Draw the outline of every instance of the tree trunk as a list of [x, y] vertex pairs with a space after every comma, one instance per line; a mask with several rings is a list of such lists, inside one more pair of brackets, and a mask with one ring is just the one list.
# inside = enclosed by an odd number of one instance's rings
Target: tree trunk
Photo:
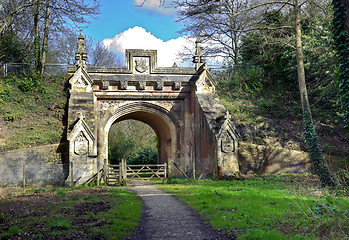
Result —
[[41, 64], [41, 68], [40, 72], [42, 76], [44, 73], [46, 61], [47, 50], [47, 46], [49, 30], [50, 11], [50, 0], [47, 0], [46, 3], [46, 10], [45, 19], [44, 34], [42, 50]]
[[322, 155], [322, 150], [318, 142], [318, 137], [316, 133], [312, 118], [308, 97], [305, 79], [305, 75], [303, 57], [303, 51], [301, 35], [301, 10], [297, 0], [294, 1], [295, 27], [296, 56], [297, 66], [298, 80], [303, 113], [304, 125], [304, 133], [305, 141], [307, 145], [310, 159], [315, 169], [316, 173], [319, 177], [322, 184], [322, 186], [336, 186], [336, 182]]
[[39, 0], [36, 2], [36, 6], [34, 14], [34, 62], [35, 66], [34, 67], [36, 72], [39, 73], [40, 71], [40, 50], [39, 31], [39, 17], [41, 6], [41, 0]]
[[310, 108], [307, 91], [305, 79], [305, 74], [303, 58], [303, 53], [301, 29], [301, 25], [300, 8], [298, 4], [298, 0], [295, 0], [295, 4], [294, 9], [295, 13], [295, 33], [296, 55], [297, 69], [299, 88], [303, 113], [306, 109], [309, 113], [311, 113]]

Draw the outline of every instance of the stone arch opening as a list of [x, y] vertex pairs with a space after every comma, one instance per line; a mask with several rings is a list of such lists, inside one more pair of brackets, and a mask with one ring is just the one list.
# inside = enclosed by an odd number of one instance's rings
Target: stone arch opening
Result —
[[111, 126], [115, 123], [131, 119], [140, 121], [150, 126], [154, 131], [157, 137], [158, 143], [158, 163], [167, 163], [169, 158], [174, 158], [177, 151], [177, 139], [179, 138], [176, 124], [175, 117], [165, 109], [152, 103], [137, 102], [139, 103], [132, 103], [123, 105], [112, 110], [104, 118], [105, 126], [100, 133], [102, 141], [98, 144], [99, 155], [105, 157], [103, 158], [108, 159], [108, 139]]
[[128, 120], [116, 121], [111, 127], [109, 131], [108, 138], [108, 156], [109, 164], [118, 164], [123, 160], [121, 159], [126, 159], [127, 163], [132, 165], [137, 164], [158, 164], [158, 139], [157, 135], [152, 127], [145, 123], [134, 119], [130, 119]]

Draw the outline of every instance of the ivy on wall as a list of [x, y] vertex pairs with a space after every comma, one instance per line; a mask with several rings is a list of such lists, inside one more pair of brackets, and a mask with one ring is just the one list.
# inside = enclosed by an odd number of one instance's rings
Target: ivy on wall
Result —
[[333, 32], [334, 44], [338, 55], [339, 71], [338, 77], [339, 79], [339, 100], [341, 107], [341, 112], [343, 113], [345, 125], [346, 125], [347, 131], [349, 131], [349, 31], [346, 26], [345, 23], [347, 16], [346, 17], [348, 5], [347, 7], [345, 1], [337, 0], [333, 0], [334, 13], [333, 24]]

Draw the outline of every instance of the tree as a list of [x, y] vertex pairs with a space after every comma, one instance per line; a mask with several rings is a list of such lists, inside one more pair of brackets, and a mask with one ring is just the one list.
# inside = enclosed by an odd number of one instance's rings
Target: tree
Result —
[[128, 163], [142, 163], [146, 162], [148, 163], [156, 161], [157, 147], [157, 139], [154, 131], [151, 127], [146, 124], [139, 121], [133, 120], [127, 120], [114, 124], [111, 128], [109, 132], [109, 141], [108, 146], [109, 150], [108, 157], [111, 163], [119, 163], [123, 159], [127, 160]]
[[[331, 31], [332, 9], [329, 3], [321, 8], [304, 9], [302, 21], [302, 42], [304, 53], [304, 66], [306, 74], [306, 81], [312, 105], [315, 105], [318, 111], [314, 112], [314, 116], [319, 117], [325, 116], [324, 120], [327, 122], [334, 122], [340, 120], [337, 114], [337, 97], [338, 93], [336, 86], [336, 60]], [[285, 30], [273, 31], [265, 29], [260, 30], [247, 33], [242, 39], [241, 48], [241, 59], [243, 64], [258, 66], [263, 70], [264, 74], [263, 81], [261, 82], [263, 89], [261, 93], [268, 98], [276, 99], [281, 99], [287, 102], [291, 102], [299, 96], [295, 90], [298, 89], [297, 84], [297, 74], [295, 49], [291, 40], [294, 39], [294, 32]], [[271, 23], [275, 26], [283, 24], [290, 24], [291, 19], [288, 12], [279, 12], [272, 11], [264, 13], [264, 19], [260, 24]]]
[[0, 33], [9, 28], [14, 29], [18, 38], [23, 39], [27, 44], [26, 48], [34, 53], [28, 57], [28, 61], [33, 62], [37, 73], [43, 73], [46, 61], [47, 61], [50, 44], [54, 46], [54, 41], [59, 41], [62, 35], [80, 30], [89, 23], [91, 18], [95, 18], [100, 12], [100, 0], [59, 0], [55, 1], [49, 0], [0, 0]]
[[102, 42], [97, 41], [90, 37], [87, 37], [87, 40], [85, 41], [86, 45], [87, 53], [88, 55], [87, 64], [97, 66], [107, 66], [105, 67], [112, 66], [117, 66], [121, 67], [122, 66], [122, 62], [115, 52], [105, 47], [100, 43]]
[[[302, 27], [301, 22], [302, 12], [301, 8], [313, 6], [316, 7], [322, 3], [321, 1], [317, 1], [307, 0], [301, 3], [297, 0], [276, 0], [252, 2], [251, 4], [245, 5], [242, 8], [235, 12], [231, 12], [230, 9], [226, 7], [220, 9], [220, 5], [229, 4], [230, 5], [237, 1], [228, 1], [224, 0], [215, 1], [193, 0], [189, 1], [184, 1], [186, 7], [184, 10], [186, 14], [185, 16], [189, 18], [198, 14], [208, 15], [212, 20], [211, 15], [218, 14], [218, 16], [224, 18], [226, 13], [230, 20], [246, 14], [258, 13], [262, 13], [266, 11], [287, 12], [292, 16], [292, 25], [279, 26], [267, 25], [260, 26], [256, 20], [253, 28], [248, 28], [241, 31], [248, 31], [262, 29], [273, 30], [285, 28], [294, 28], [294, 46], [296, 55], [296, 59], [298, 86], [300, 94], [301, 104], [303, 111], [305, 130], [305, 137], [309, 152], [316, 152], [316, 154], [310, 154], [311, 159], [321, 180], [324, 185], [334, 185], [336, 184], [329, 169], [325, 163], [319, 146], [317, 142], [317, 138], [313, 123], [306, 84], [305, 77], [302, 37]], [[212, 28], [212, 35], [217, 34], [224, 27], [224, 22], [220, 25], [216, 26], [215, 23], [219, 21], [208, 22], [202, 21], [207, 25], [203, 29]], [[242, 30], [236, 28], [237, 29], [229, 29], [229, 32], [238, 31]], [[264, 14], [260, 14], [256, 16], [262, 18]], [[198, 24], [194, 21], [193, 26]], [[204, 12], [200, 9], [201, 5]], [[202, 35], [206, 36], [205, 31]], [[325, 166], [319, 168], [316, 166]], [[197, 8], [192, 8], [194, 6]]]
[[45, 7], [44, 19], [43, 36], [43, 41], [41, 45], [42, 49], [42, 54], [35, 55], [35, 62], [40, 63], [36, 67], [36, 71], [43, 73], [46, 59], [48, 39], [49, 35], [49, 30], [51, 27], [51, 31], [60, 31], [65, 32], [69, 28], [73, 29], [77, 27], [81, 27], [86, 24], [89, 23], [89, 19], [97, 16], [100, 12], [100, 0], [91, 0], [87, 1], [81, 0], [62, 0], [54, 1], [46, 0], [44, 3], [43, 0], [38, 0], [37, 4]]
[[29, 0], [25, 1], [19, 0], [0, 0], [0, 20], [1, 18], [0, 27], [0, 33], [1, 33], [8, 27], [13, 23], [17, 16], [22, 14], [25, 10], [34, 6], [35, 6], [35, 1], [37, 0]]
[[344, 0], [333, 0], [334, 13], [333, 26], [333, 33], [335, 45], [338, 57], [339, 67], [339, 99], [341, 106], [341, 111], [343, 115], [347, 130], [349, 133], [349, 60], [348, 62], [349, 56], [349, 5], [348, 1]]
[[251, 12], [247, 12], [239, 13], [244, 9], [248, 8], [254, 1], [231, 0], [212, 1], [204, 0], [193, 0], [191, 1], [174, 1], [174, 5], [180, 17], [179, 17], [178, 21], [183, 22], [185, 27], [181, 31], [181, 33], [190, 33], [196, 36], [200, 36], [202, 40], [210, 43], [205, 50], [208, 57], [212, 56], [217, 57], [217, 56], [226, 57], [236, 65], [239, 64], [239, 53], [242, 34], [249, 29], [251, 29], [255, 20]]

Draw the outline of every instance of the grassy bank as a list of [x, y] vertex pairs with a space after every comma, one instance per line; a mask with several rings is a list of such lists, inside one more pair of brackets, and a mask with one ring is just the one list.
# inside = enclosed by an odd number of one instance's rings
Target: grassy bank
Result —
[[289, 176], [275, 176], [255, 177], [241, 181], [226, 181], [204, 180], [190, 182], [183, 180], [174, 180], [172, 184], [160, 185], [167, 191], [177, 196], [195, 209], [216, 229], [220, 229], [237, 239], [348, 239], [349, 233], [349, 199], [344, 197], [336, 197], [328, 193], [322, 192], [317, 188], [317, 180], [310, 180], [311, 176]]
[[68, 76], [62, 75], [58, 76], [46, 77], [37, 81], [35, 86], [30, 84], [32, 80], [28, 77], [14, 77], [0, 78], [0, 151], [20, 148], [38, 145], [57, 143], [62, 139], [65, 130], [66, 120], [66, 106], [68, 97], [67, 82]]
[[122, 239], [132, 233], [140, 218], [142, 205], [140, 199], [131, 192], [122, 189], [114, 188], [108, 188], [87, 187], [83, 188], [77, 188], [72, 190], [67, 188], [27, 190], [22, 194], [0, 196], [0, 238], [3, 239]]

